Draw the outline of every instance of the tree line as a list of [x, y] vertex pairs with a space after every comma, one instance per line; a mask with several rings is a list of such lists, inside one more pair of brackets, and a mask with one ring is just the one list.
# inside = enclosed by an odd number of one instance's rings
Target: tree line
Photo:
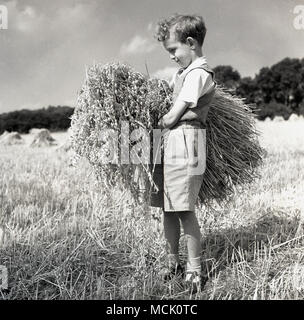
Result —
[[8, 132], [16, 131], [20, 133], [28, 133], [30, 129], [35, 128], [45, 128], [51, 131], [56, 131], [67, 130], [70, 126], [70, 118], [74, 112], [74, 108], [67, 106], [49, 106], [45, 108], [33, 110], [28, 110], [26, 109], [0, 114], [0, 135], [5, 131], [10, 131]]
[[[304, 59], [290, 58], [286, 58], [270, 67], [264, 67], [253, 77], [241, 77], [240, 73], [231, 66], [227, 65], [221, 65], [214, 68], [216, 76], [216, 81], [227, 88], [232, 93], [244, 98], [246, 103], [255, 107], [253, 109], [259, 120], [263, 120], [267, 117], [273, 118], [276, 116], [281, 116], [288, 119], [291, 114], [304, 115]], [[5, 131], [17, 131], [21, 133], [28, 133], [31, 128], [46, 128], [52, 131], [67, 130], [70, 126], [70, 118], [73, 114], [74, 108], [66, 106], [49, 106], [49, 107], [36, 110], [23, 110], [0, 114], [0, 135]]]
[[272, 119], [276, 116], [281, 116], [287, 120], [291, 114], [304, 115], [304, 58], [300, 59], [294, 58], [286, 58], [270, 67], [263, 67], [253, 78], [249, 77], [241, 78], [239, 72], [230, 66], [218, 66], [214, 69], [218, 83], [223, 85], [239, 96], [244, 98], [248, 104], [254, 104], [258, 107], [255, 111], [259, 120], [264, 120], [267, 116]]

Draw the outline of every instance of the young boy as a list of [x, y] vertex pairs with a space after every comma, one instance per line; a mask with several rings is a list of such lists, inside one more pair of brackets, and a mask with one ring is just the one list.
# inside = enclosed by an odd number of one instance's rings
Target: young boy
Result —
[[179, 64], [180, 68], [173, 77], [172, 84], [174, 88], [173, 97], [173, 105], [169, 112], [160, 119], [158, 125], [162, 129], [168, 129], [164, 135], [164, 158], [162, 170], [156, 170], [154, 177], [160, 191], [152, 201], [151, 206], [163, 207], [164, 213], [164, 234], [169, 245], [168, 268], [163, 269], [163, 275], [165, 279], [183, 271], [179, 259], [180, 222], [181, 222], [187, 241], [188, 258], [185, 281], [196, 291], [200, 288], [201, 265], [200, 261], [201, 247], [200, 241], [201, 237], [199, 224], [195, 215], [195, 207], [206, 166], [206, 121], [210, 103], [213, 96], [216, 84], [214, 80], [214, 74], [207, 65], [206, 59], [203, 55], [202, 48], [206, 32], [206, 28], [202, 17], [194, 15], [175, 15], [167, 19], [159, 22], [156, 35], [158, 39], [169, 53], [172, 60]]

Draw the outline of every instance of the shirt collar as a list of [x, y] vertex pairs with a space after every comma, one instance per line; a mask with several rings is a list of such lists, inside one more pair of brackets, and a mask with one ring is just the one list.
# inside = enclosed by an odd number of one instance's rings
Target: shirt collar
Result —
[[201, 56], [203, 57], [200, 57], [196, 59], [186, 68], [182, 68], [178, 70], [178, 75], [181, 76], [182, 76], [184, 72], [185, 73], [191, 69], [192, 69], [207, 63], [206, 57], [205, 56]]

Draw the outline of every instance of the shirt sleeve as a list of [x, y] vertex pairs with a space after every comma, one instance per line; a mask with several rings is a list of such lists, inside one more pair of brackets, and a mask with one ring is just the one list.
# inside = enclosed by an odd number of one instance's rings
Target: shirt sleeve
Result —
[[202, 69], [196, 69], [189, 72], [186, 76], [181, 90], [176, 100], [181, 100], [187, 102], [193, 103], [192, 107], [195, 107], [199, 98], [205, 94], [212, 88], [214, 83], [212, 77], [210, 73]]
[[169, 83], [169, 87], [171, 88], [175, 88], [174, 87], [176, 80], [178, 72], [178, 69], [173, 75]]

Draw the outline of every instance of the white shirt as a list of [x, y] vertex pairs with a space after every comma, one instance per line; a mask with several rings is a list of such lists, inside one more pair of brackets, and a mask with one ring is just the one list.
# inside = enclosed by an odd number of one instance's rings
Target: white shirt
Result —
[[[194, 103], [190, 108], [195, 107], [199, 98], [210, 91], [213, 88], [214, 84], [212, 77], [210, 73], [202, 69], [195, 69], [188, 73], [184, 80], [183, 85], [179, 94], [176, 100], [181, 100], [187, 102]], [[172, 87], [180, 76], [181, 77], [191, 69], [197, 67], [201, 66], [203, 64], [207, 63], [205, 56], [198, 58], [194, 61], [185, 69], [181, 72], [182, 69], [178, 70], [174, 75], [170, 84]]]

